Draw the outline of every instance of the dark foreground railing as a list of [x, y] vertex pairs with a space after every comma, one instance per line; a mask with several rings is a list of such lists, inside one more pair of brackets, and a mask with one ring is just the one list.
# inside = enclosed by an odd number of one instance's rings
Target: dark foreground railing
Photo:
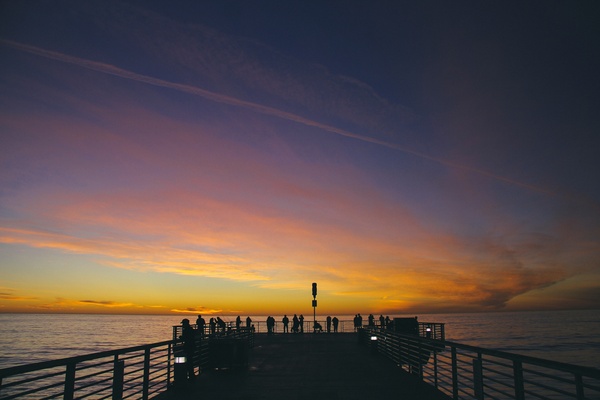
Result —
[[[144, 345], [95, 353], [79, 356], [0, 369], [0, 400], [17, 399], [110, 399], [114, 400], [129, 399], [149, 399], [186, 379], [186, 369], [176, 363], [188, 361], [176, 356], [183, 356], [181, 340], [177, 339]], [[247, 360], [247, 350], [253, 343], [251, 330], [243, 330], [210, 336], [197, 335], [193, 363], [195, 372], [202, 368], [209, 366], [228, 368], [238, 366], [238, 362]]]
[[498, 400], [502, 399], [583, 400], [600, 399], [600, 370], [547, 360], [487, 349], [451, 342], [429, 339], [414, 335], [406, 335], [367, 327], [359, 332], [361, 342], [370, 346], [372, 351], [385, 355], [407, 371], [415, 374], [453, 399]]
[[[369, 346], [373, 352], [383, 354], [407, 371], [416, 375], [453, 399], [510, 399], [575, 400], [600, 399], [600, 370], [497, 351], [442, 340], [444, 327], [423, 323], [409, 335], [378, 327], [366, 327], [358, 329], [360, 342]], [[7, 368], [0, 370], [0, 400], [17, 399], [148, 399], [186, 380], [182, 344], [178, 337], [178, 327], [173, 328], [174, 340]], [[253, 345], [254, 329], [230, 329], [211, 335], [196, 334], [196, 345], [192, 360], [195, 372], [204, 368], [244, 368], [248, 361], [248, 351]]]
[[0, 400], [18, 399], [125, 399], [129, 398], [146, 399], [157, 393], [166, 389], [171, 379], [173, 356], [173, 340], [156, 343], [43, 362], [0, 369]]

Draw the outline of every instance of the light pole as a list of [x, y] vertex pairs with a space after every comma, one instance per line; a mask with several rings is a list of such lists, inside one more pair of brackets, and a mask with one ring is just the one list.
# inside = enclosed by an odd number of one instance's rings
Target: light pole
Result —
[[317, 294], [317, 283], [312, 283], [312, 292], [313, 298], [312, 302], [313, 310], [313, 333], [317, 332], [316, 331], [316, 312], [317, 302], [316, 298]]

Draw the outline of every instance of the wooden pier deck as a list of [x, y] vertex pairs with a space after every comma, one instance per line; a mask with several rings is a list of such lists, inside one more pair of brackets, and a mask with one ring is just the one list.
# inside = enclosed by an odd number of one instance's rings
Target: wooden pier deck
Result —
[[157, 400], [195, 399], [246, 400], [301, 400], [324, 399], [331, 400], [376, 398], [406, 400], [448, 400], [449, 398], [431, 386], [421, 382], [416, 376], [406, 373], [380, 354], [372, 354], [368, 346], [359, 344], [356, 334], [308, 334], [256, 334], [254, 348], [250, 350], [248, 368], [238, 371], [233, 370], [205, 371], [192, 383], [188, 383], [185, 387], [174, 388], [153, 398]]

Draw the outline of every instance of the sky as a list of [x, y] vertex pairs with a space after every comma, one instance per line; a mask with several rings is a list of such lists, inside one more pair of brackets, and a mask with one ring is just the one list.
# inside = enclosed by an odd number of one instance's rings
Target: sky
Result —
[[403, 314], [600, 308], [600, 8], [599, 2], [518, 1], [221, 1], [1, 0], [0, 5], [0, 312], [34, 312], [250, 315], [312, 313], [311, 282], [318, 282], [317, 314]]

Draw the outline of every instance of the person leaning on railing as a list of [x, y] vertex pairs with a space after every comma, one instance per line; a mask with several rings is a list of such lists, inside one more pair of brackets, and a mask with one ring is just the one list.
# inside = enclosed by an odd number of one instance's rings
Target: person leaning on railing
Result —
[[183, 346], [184, 352], [186, 359], [186, 367], [188, 375], [188, 379], [193, 380], [195, 379], [195, 375], [193, 361], [194, 363], [195, 343], [195, 331], [191, 326], [189, 321], [187, 318], [182, 320], [182, 334], [180, 338], [183, 340]]

